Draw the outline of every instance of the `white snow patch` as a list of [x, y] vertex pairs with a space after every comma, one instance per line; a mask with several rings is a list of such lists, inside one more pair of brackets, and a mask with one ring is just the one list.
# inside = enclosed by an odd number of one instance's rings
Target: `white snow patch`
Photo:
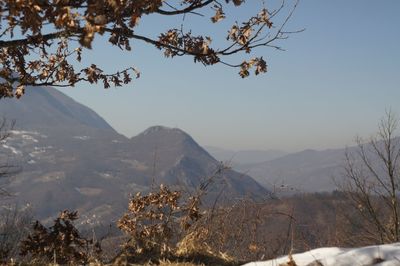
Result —
[[37, 156], [44, 153], [48, 150], [52, 149], [54, 147], [50, 145], [48, 146], [43, 147], [39, 147], [35, 146], [34, 149], [35, 150], [31, 152], [30, 151], [29, 156], [33, 158], [37, 158]]
[[88, 136], [74, 136], [73, 138], [81, 140], [87, 140], [91, 138]]
[[26, 140], [31, 141], [35, 143], [36, 143], [39, 141], [30, 135], [22, 134], [22, 136], [21, 136], [23, 140]]
[[100, 172], [99, 175], [104, 178], [106, 179], [110, 179], [114, 177], [109, 173], [101, 172]]
[[11, 152], [17, 155], [22, 155], [22, 152], [13, 147], [6, 144], [2, 144], [3, 148], [11, 150]]
[[[314, 249], [307, 252], [292, 255], [292, 257], [297, 266], [317, 265], [330, 266], [341, 266], [364, 265], [396, 266], [400, 266], [400, 243], [393, 243], [395, 244], [390, 244], [348, 249], [334, 247]], [[253, 262], [245, 264], [245, 266], [286, 266], [289, 261], [290, 261], [288, 256], [284, 256], [276, 259], [262, 262]]]
[[28, 164], [35, 164], [36, 162], [37, 161], [30, 159], [32, 160], [27, 161]]
[[36, 135], [40, 135], [40, 133], [36, 131], [32, 131], [16, 130], [11, 130], [10, 133], [16, 135], [25, 135], [29, 134]]

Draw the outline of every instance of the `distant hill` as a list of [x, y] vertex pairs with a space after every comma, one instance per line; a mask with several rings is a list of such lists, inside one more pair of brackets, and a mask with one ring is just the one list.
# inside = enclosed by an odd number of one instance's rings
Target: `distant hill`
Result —
[[259, 163], [275, 159], [283, 156], [287, 154], [286, 152], [279, 150], [237, 150], [237, 151], [210, 146], [205, 146], [205, 149], [215, 158], [220, 161], [227, 162], [231, 162], [235, 166], [244, 164]]
[[[54, 89], [33, 88], [26, 91], [28, 94], [19, 100], [3, 98], [0, 102], [0, 114], [8, 118], [16, 119], [17, 125], [12, 135], [6, 142], [0, 144], [0, 159], [9, 161], [20, 166], [22, 171], [7, 182], [7, 189], [17, 196], [11, 199], [22, 204], [29, 203], [33, 206], [36, 216], [44, 220], [49, 219], [65, 208], [74, 209], [80, 211], [82, 223], [104, 222], [108, 223], [118, 218], [127, 207], [129, 195], [142, 191], [148, 191], [153, 184], [166, 184], [176, 188], [193, 191], [205, 177], [213, 173], [219, 162], [197, 144], [188, 134], [181, 130], [158, 126], [152, 127], [135, 137], [129, 139], [119, 134], [103, 119], [93, 111]], [[223, 199], [232, 200], [244, 197], [259, 198], [267, 196], [268, 191], [249, 176], [228, 169], [213, 185], [213, 189], [207, 196], [206, 201], [212, 200], [223, 189]]]
[[275, 186], [284, 188], [288, 188], [294, 191], [301, 192], [331, 191], [337, 188], [333, 178], [341, 179], [343, 172], [345, 149], [331, 149], [322, 151], [310, 150], [306, 150], [299, 152], [286, 155], [282, 157], [264, 162], [251, 164], [241, 165], [236, 169], [245, 172], [255, 178], [260, 184], [270, 188]]

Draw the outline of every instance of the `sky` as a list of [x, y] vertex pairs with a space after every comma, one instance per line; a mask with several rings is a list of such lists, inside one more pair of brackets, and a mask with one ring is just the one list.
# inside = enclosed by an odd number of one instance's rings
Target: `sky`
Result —
[[[129, 85], [104, 90], [101, 85], [80, 84], [74, 87], [60, 90], [98, 113], [121, 134], [131, 138], [154, 124], [180, 128], [188, 133], [200, 144], [236, 150], [251, 149], [267, 150], [276, 149], [292, 152], [308, 149], [342, 148], [353, 144], [356, 135], [368, 137], [376, 132], [378, 123], [388, 109], [400, 116], [400, 15], [400, 0], [301, 0], [286, 30], [306, 30], [279, 43], [285, 51], [268, 48], [259, 49], [256, 54], [266, 58], [269, 70], [266, 74], [243, 79], [237, 74], [238, 70], [221, 65], [206, 67], [200, 64], [194, 64], [192, 58], [164, 58], [162, 52], [153, 47], [137, 42], [132, 43], [133, 51], [123, 52], [98, 40], [94, 42], [93, 50], [86, 53], [84, 62], [94, 62], [109, 72], [133, 65], [141, 71], [141, 77]], [[228, 19], [214, 28], [207, 17], [189, 16], [185, 18], [184, 25], [186, 29], [193, 29], [193, 33], [207, 33], [214, 37], [224, 38], [231, 22], [254, 14], [259, 6], [259, 0], [251, 0], [243, 7], [227, 10]], [[183, 18], [165, 20], [149, 16], [143, 19], [137, 32], [153, 36], [170, 26], [179, 27]], [[274, 1], [266, 1], [267, 5]]]

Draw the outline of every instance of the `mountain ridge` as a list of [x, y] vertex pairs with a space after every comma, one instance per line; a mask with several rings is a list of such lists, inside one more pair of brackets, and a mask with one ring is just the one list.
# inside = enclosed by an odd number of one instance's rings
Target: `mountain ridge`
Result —
[[[16, 129], [36, 129], [45, 130], [57, 126], [64, 130], [68, 129], [73, 131], [75, 127], [91, 128], [117, 133], [106, 121], [91, 109], [79, 103], [72, 98], [53, 88], [32, 87], [27, 89], [25, 97], [18, 99], [2, 99], [0, 106], [0, 113], [8, 119], [12, 120], [16, 120]], [[63, 121], [64, 124], [60, 124], [59, 121]]]
[[253, 149], [239, 150], [234, 150], [228, 149], [212, 146], [204, 146], [205, 149], [214, 157], [221, 161], [232, 163], [234, 165], [239, 165], [255, 163], [259, 163], [275, 159], [283, 156], [289, 153], [279, 150], [272, 149], [268, 150], [257, 150]]
[[[188, 134], [180, 129], [158, 126], [150, 127], [134, 137], [129, 139], [119, 134], [103, 119], [93, 111], [59, 92], [53, 92], [49, 89], [34, 88], [37, 90], [19, 100], [2, 100], [0, 110], [23, 119], [20, 126], [15, 129], [6, 143], [0, 143], [0, 159], [18, 162], [23, 166], [23, 170], [10, 180], [6, 188], [17, 195], [16, 199], [20, 204], [31, 203], [39, 219], [50, 220], [60, 211], [67, 208], [80, 211], [82, 223], [88, 219], [99, 221], [111, 221], [117, 219], [126, 208], [129, 195], [150, 190], [154, 183], [168, 185], [175, 189], [187, 188], [194, 191], [203, 178], [212, 174], [220, 163], [207, 152]], [[215, 184], [215, 188], [206, 196], [209, 200], [222, 190], [226, 200], [250, 196], [254, 198], [264, 198], [270, 193], [249, 176], [227, 169]]]
[[[340, 180], [343, 176], [343, 169], [345, 149], [331, 149], [319, 150], [308, 149], [294, 153], [288, 154], [284, 156], [268, 161], [257, 163], [241, 165], [235, 169], [239, 171], [243, 171], [247, 173], [257, 180], [261, 184], [266, 187], [271, 187], [277, 184], [289, 187], [295, 191], [300, 192], [315, 192], [332, 191], [337, 189], [336, 180]], [[351, 151], [355, 147], [349, 147]]]

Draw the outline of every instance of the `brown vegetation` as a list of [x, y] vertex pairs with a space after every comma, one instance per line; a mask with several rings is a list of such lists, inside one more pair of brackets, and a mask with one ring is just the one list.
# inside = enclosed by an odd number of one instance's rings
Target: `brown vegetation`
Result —
[[[229, 207], [225, 206], [210, 208], [198, 205], [196, 218], [190, 218], [190, 226], [184, 225], [190, 215], [191, 199], [182, 197], [180, 193], [162, 186], [159, 190], [143, 196], [137, 195], [131, 200], [128, 212], [119, 221], [120, 228], [127, 233], [127, 240], [123, 245], [115, 247], [120, 250], [115, 259], [109, 260], [95, 253], [96, 248], [90, 240], [82, 236], [72, 224], [76, 217], [76, 213], [65, 212], [57, 219], [52, 227], [46, 228], [37, 222], [28, 238], [22, 242], [22, 255], [30, 254], [28, 257], [16, 258], [22, 261], [34, 260], [41, 263], [55, 261], [62, 263], [97, 261], [100, 265], [110, 263], [116, 265], [139, 264], [157, 265], [237, 265], [249, 261], [274, 258], [278, 256], [307, 250], [323, 246], [340, 246], [350, 247], [368, 244], [363, 237], [363, 227], [368, 223], [352, 207], [352, 203], [340, 192], [318, 194], [302, 194], [280, 199], [269, 199], [262, 202], [243, 200]], [[353, 222], [348, 223], [350, 215]]]
[[[116, 46], [122, 50], [131, 51], [131, 41], [139, 41], [163, 51], [166, 57], [185, 56], [192, 56], [195, 62], [199, 62], [206, 66], [220, 64], [239, 69], [240, 77], [248, 77], [252, 68], [256, 75], [267, 71], [267, 64], [262, 56], [249, 57], [253, 51], [260, 47], [269, 47], [280, 49], [276, 42], [283, 39], [287, 39], [290, 33], [284, 29], [297, 4], [288, 9], [283, 0], [281, 6], [267, 8], [264, 2], [260, 1], [260, 12], [252, 15], [243, 23], [236, 22], [227, 30], [228, 34], [222, 38], [223, 42], [216, 41], [220, 46], [212, 47], [211, 31], [216, 23], [229, 16], [224, 11], [231, 5], [241, 7], [245, 0], [224, 1], [208, 0], [185, 0], [175, 4], [159, 0], [138, 1], [134, 0], [123, 0], [119, 1], [109, 0], [69, 0], [65, 1], [39, 0], [25, 0], [21, 1], [0, 1], [0, 18], [2, 26], [0, 32], [0, 63], [2, 67], [0, 71], [0, 97], [21, 97], [24, 93], [26, 86], [72, 86], [81, 81], [92, 83], [102, 82], [106, 89], [112, 84], [119, 87], [132, 81], [132, 74], [139, 78], [139, 73], [133, 66], [108, 75], [98, 66], [92, 63], [77, 70], [86, 49], [91, 49], [95, 37], [112, 46]], [[142, 17], [156, 18], [154, 17], [178, 17], [178, 26], [154, 36], [149, 32], [137, 33]], [[211, 23], [208, 34], [194, 35], [190, 29], [184, 29], [182, 23], [188, 22], [193, 16], [204, 18], [204, 23]], [[225, 60], [235, 54], [243, 54], [239, 62], [232, 63]], [[283, 19], [277, 15], [283, 12], [287, 12]]]
[[20, 253], [21, 256], [30, 258], [31, 263], [47, 263], [51, 262], [61, 264], [86, 264], [91, 260], [95, 260], [96, 256], [101, 252], [101, 248], [99, 244], [82, 237], [79, 232], [75, 227], [72, 222], [78, 218], [77, 212], [64, 211], [60, 213], [59, 217], [55, 219], [54, 224], [49, 229], [44, 226], [38, 221], [35, 222], [33, 226], [33, 231], [28, 235], [26, 239], [21, 242]]

